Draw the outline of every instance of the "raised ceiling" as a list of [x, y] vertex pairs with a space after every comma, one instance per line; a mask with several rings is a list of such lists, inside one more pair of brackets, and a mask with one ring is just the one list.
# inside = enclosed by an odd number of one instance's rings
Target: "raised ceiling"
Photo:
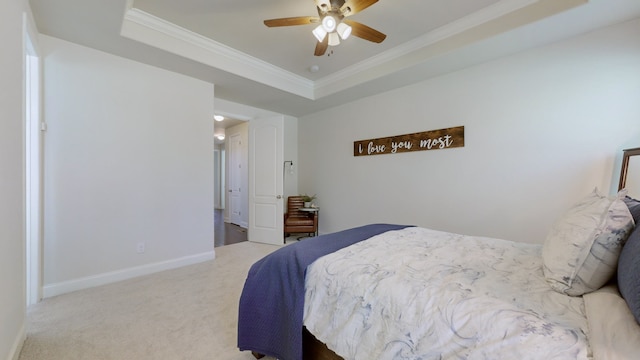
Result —
[[[379, 45], [353, 36], [321, 57], [313, 56], [316, 41], [311, 32], [313, 25], [269, 28], [262, 23], [266, 19], [317, 14], [314, 0], [30, 0], [38, 28], [42, 33], [215, 83], [217, 98], [289, 115], [300, 116], [479, 63], [640, 16], [640, 0], [382, 0], [350, 18], [384, 32], [388, 38]], [[313, 66], [320, 68], [316, 73], [308, 70]]]
[[[225, 45], [249, 56], [266, 62], [279, 68], [310, 80], [317, 80], [348, 68], [384, 52], [415, 40], [423, 35], [456, 22], [471, 22], [470, 15], [475, 13], [479, 23], [523, 5], [523, 1], [511, 2], [510, 8], [498, 7], [499, 0], [420, 0], [382, 0], [349, 18], [373, 27], [388, 35], [387, 39], [379, 45], [354, 37], [349, 38], [340, 45], [329, 49], [333, 53], [319, 57], [313, 56], [316, 41], [311, 32], [315, 26], [309, 25], [274, 28], [269, 29], [262, 22], [266, 19], [297, 16], [318, 16], [314, 0], [254, 0], [232, 1], [189, 1], [186, 7], [181, 1], [169, 0], [135, 0], [133, 6], [137, 9]], [[317, 73], [308, 72], [312, 65], [320, 66]], [[467, 27], [473, 24], [460, 24]]]

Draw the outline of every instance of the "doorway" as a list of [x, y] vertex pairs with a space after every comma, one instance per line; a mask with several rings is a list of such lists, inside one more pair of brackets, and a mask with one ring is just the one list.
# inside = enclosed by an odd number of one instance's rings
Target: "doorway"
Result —
[[248, 230], [247, 237], [249, 241], [261, 242], [281, 245], [283, 241], [283, 170], [284, 132], [285, 116], [273, 114], [266, 116], [258, 116], [241, 120], [239, 124], [225, 128], [225, 136], [227, 188], [225, 193], [227, 200], [225, 206], [225, 222], [230, 222]]
[[247, 153], [245, 149], [247, 136], [248, 121], [240, 120], [228, 115], [221, 116], [218, 113], [214, 127], [214, 188], [215, 209], [214, 214], [214, 243], [215, 247], [247, 241], [247, 221], [243, 220], [246, 216], [245, 194], [248, 177], [246, 162]]

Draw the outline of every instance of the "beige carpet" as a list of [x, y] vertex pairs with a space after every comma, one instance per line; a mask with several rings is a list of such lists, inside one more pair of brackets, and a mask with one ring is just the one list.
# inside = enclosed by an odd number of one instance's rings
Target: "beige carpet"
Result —
[[27, 337], [19, 360], [92, 360], [109, 359], [126, 360], [196, 359], [250, 360], [255, 358], [248, 352], [240, 352], [236, 346], [238, 302], [248, 269], [254, 262], [278, 248], [277, 246], [245, 242], [216, 248], [216, 260], [99, 287], [84, 290], [47, 299], [29, 309]]

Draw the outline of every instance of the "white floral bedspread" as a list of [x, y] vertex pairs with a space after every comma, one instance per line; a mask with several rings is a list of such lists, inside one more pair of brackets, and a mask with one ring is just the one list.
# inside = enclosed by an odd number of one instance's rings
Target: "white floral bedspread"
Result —
[[590, 359], [591, 355], [587, 340], [587, 325], [582, 298], [563, 295], [552, 290], [544, 279], [541, 266], [541, 245], [519, 243], [489, 238], [464, 236], [421, 228], [408, 228], [382, 234], [318, 259], [307, 270], [304, 324], [317, 338], [347, 360], [420, 359]]

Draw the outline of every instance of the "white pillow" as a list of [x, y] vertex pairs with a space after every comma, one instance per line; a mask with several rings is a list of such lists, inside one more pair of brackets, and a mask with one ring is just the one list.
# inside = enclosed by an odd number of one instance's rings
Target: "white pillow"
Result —
[[585, 311], [589, 327], [589, 344], [592, 350], [594, 359], [601, 360], [628, 360], [637, 359], [640, 352], [640, 327], [624, 300], [614, 285], [608, 285], [584, 296]]
[[591, 194], [576, 204], [561, 218], [553, 226], [544, 243], [542, 252], [543, 270], [546, 280], [555, 291], [573, 296], [579, 296], [598, 289], [604, 285], [615, 273], [618, 260], [621, 250], [633, 227], [633, 220], [628, 208], [622, 199], [626, 196], [626, 191], [620, 191], [615, 198], [610, 199], [600, 195], [596, 188]]

